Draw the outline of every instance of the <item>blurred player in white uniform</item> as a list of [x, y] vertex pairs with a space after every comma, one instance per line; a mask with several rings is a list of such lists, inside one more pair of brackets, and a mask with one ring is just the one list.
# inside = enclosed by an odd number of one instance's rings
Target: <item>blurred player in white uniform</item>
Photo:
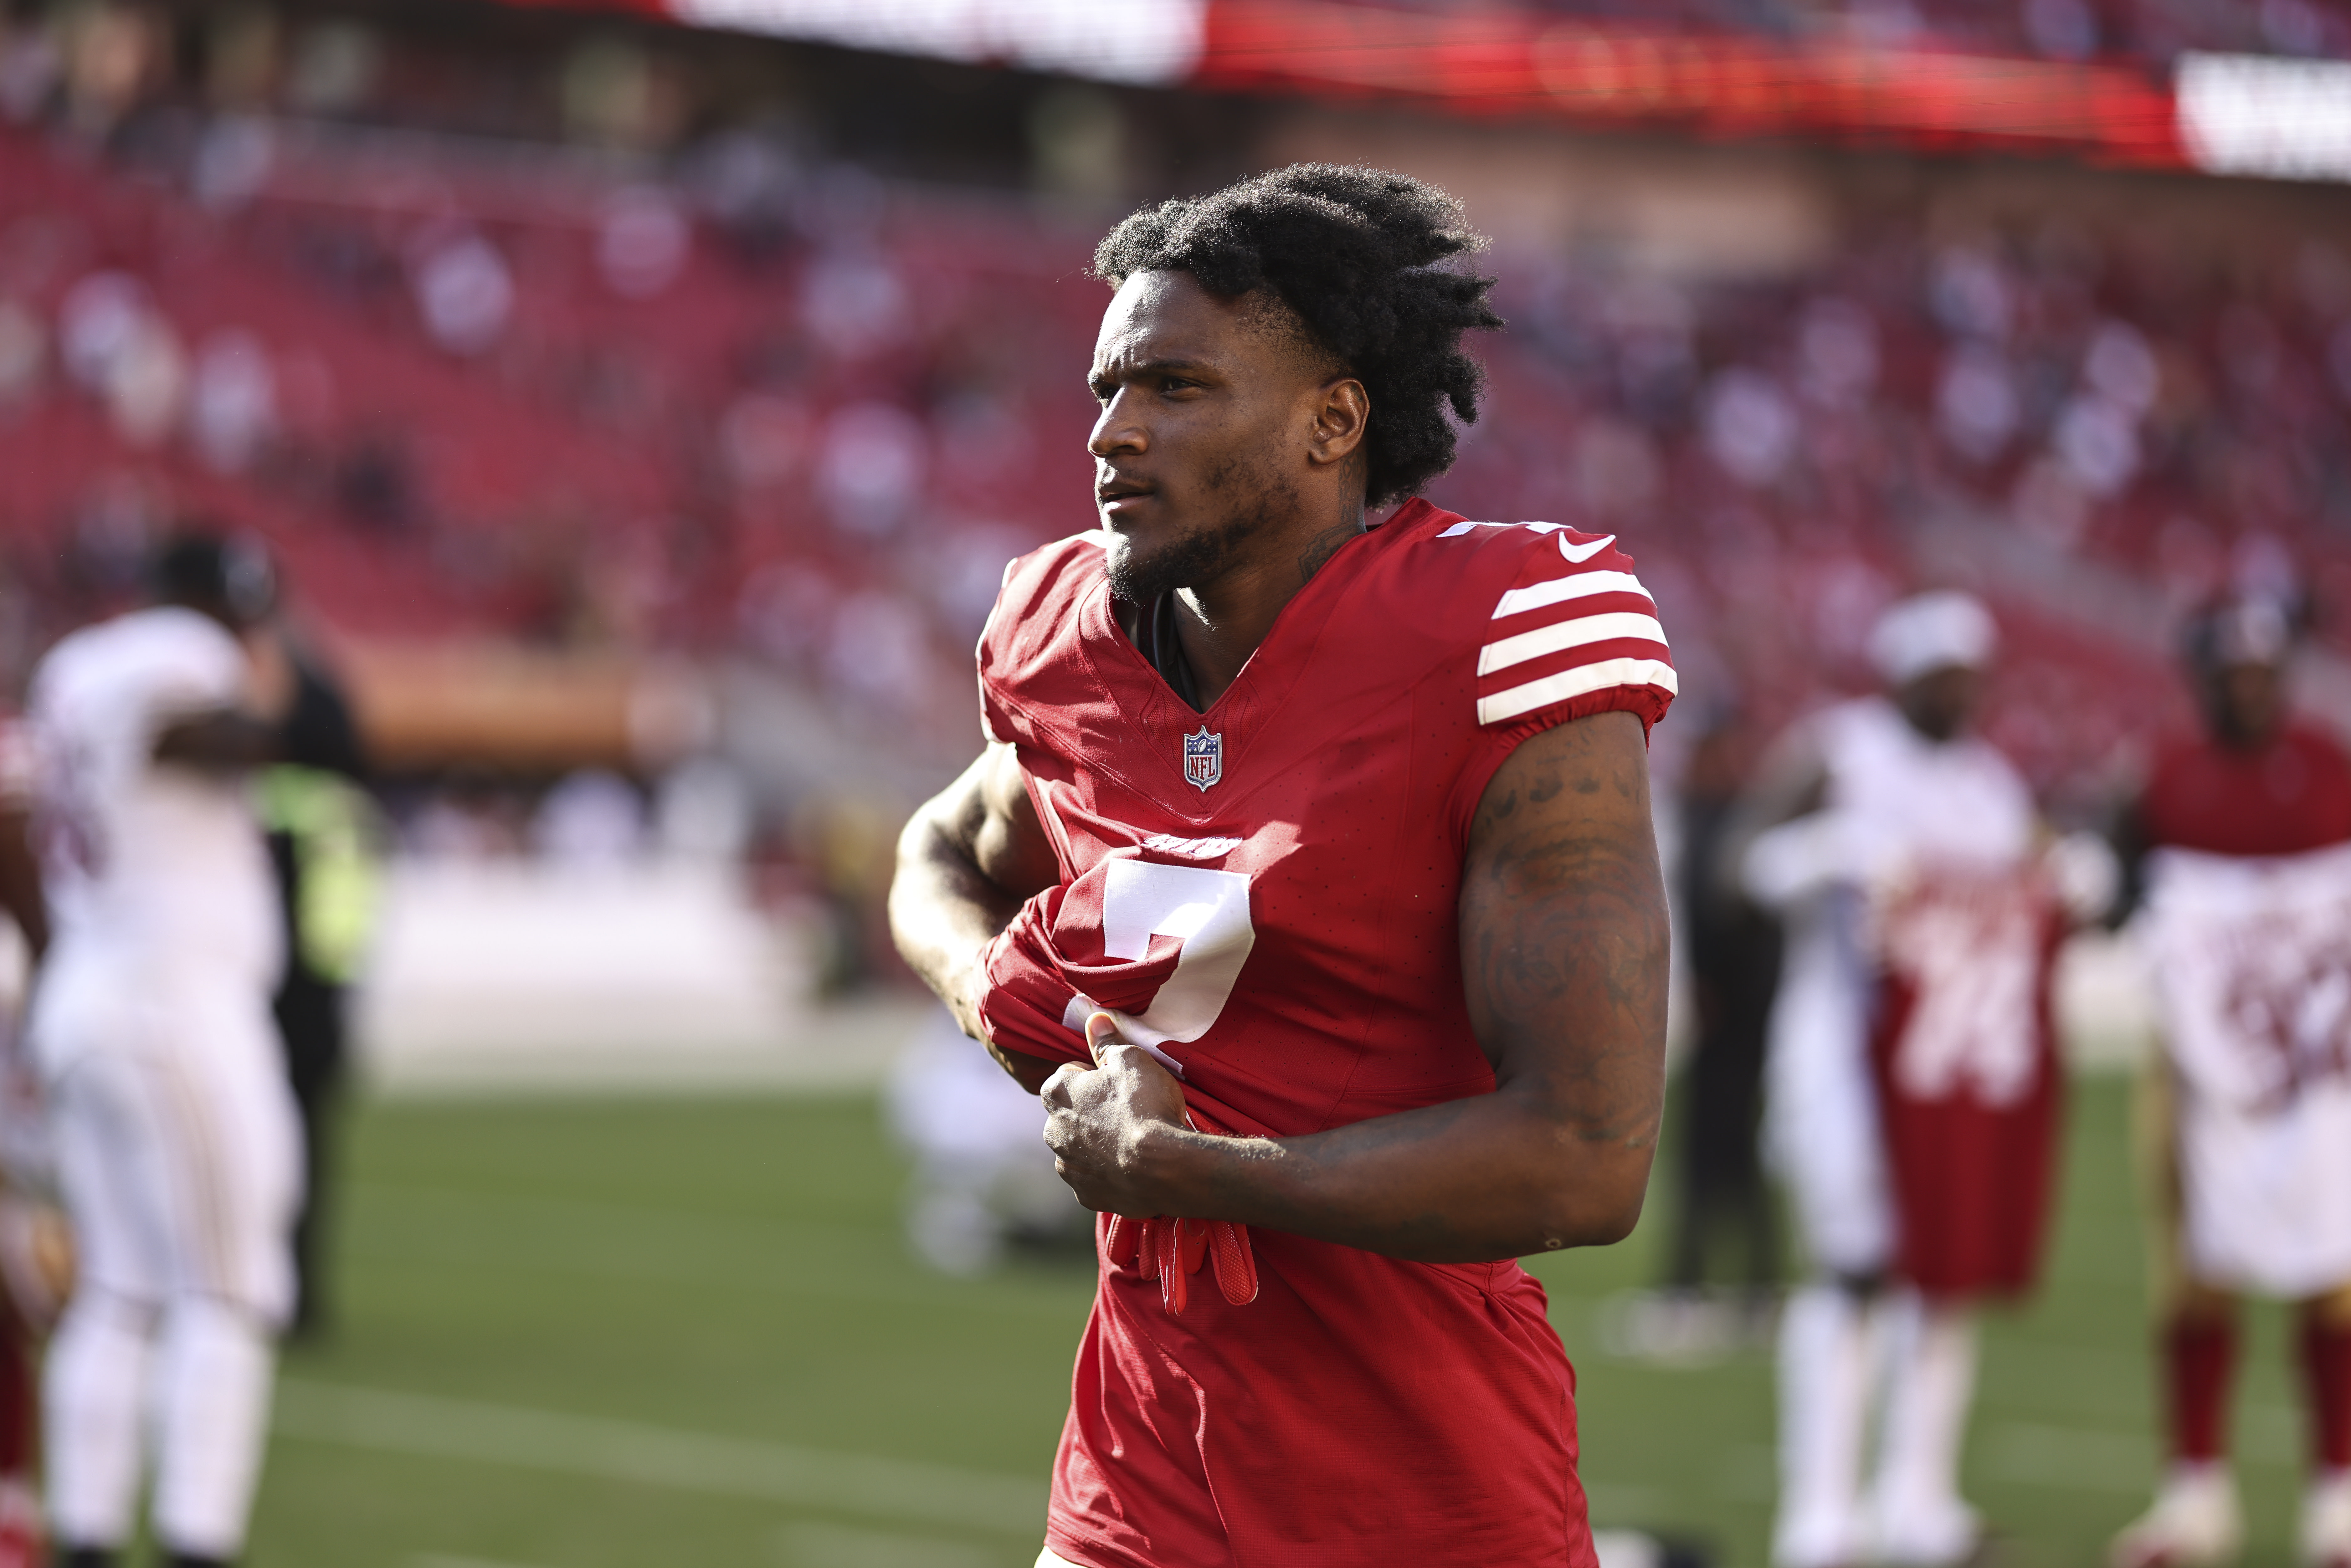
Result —
[[50, 1352], [45, 1385], [48, 1505], [60, 1568], [109, 1568], [132, 1539], [142, 1476], [152, 1457], [151, 1530], [173, 1568], [227, 1563], [241, 1552], [266, 1436], [276, 1335], [291, 1303], [288, 1229], [301, 1183], [297, 1124], [268, 1005], [281, 967], [280, 918], [269, 862], [248, 796], [246, 768], [275, 753], [278, 727], [255, 713], [252, 666], [240, 635], [270, 608], [269, 567], [258, 550], [191, 534], [164, 548], [153, 570], [156, 604], [68, 635], [36, 670], [27, 707], [37, 759], [35, 833], [56, 931], [35, 991], [28, 1041], [48, 1098], [64, 1199], [79, 1250], [80, 1280]]
[[[1870, 650], [1888, 693], [1823, 710], [1792, 731], [1749, 802], [1727, 849], [1746, 892], [1787, 921], [1783, 977], [1771, 1017], [1766, 1073], [1766, 1152], [1786, 1186], [1811, 1278], [1791, 1296], [1782, 1321], [1780, 1378], [1782, 1489], [1771, 1552], [1778, 1568], [1957, 1563], [1976, 1550], [1981, 1525], [1958, 1491], [1958, 1459], [1975, 1377], [1974, 1298], [2022, 1289], [2037, 1260], [2057, 1077], [2047, 1037], [2046, 976], [2058, 924], [2028, 788], [1999, 750], [1966, 732], [1997, 637], [1989, 612], [1963, 593], [1924, 593], [1891, 608], [1875, 631]], [[1864, 1430], [1884, 1398], [1876, 1473], [1864, 1490]], [[2095, 868], [2082, 896], [2100, 904]]]
[[997, 1266], [1012, 1242], [1076, 1250], [1092, 1245], [1092, 1219], [1055, 1173], [1052, 1153], [1044, 1144], [1045, 1107], [981, 1052], [975, 1052], [951, 1015], [942, 1008], [902, 1053], [886, 1085], [884, 1101], [891, 1129], [916, 1162], [905, 1216], [909, 1244], [924, 1262], [949, 1275], [972, 1276]]

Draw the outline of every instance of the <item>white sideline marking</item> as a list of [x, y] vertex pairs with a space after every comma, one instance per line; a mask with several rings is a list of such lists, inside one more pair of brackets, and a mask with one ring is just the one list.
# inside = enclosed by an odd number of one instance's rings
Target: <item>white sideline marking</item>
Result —
[[1044, 1482], [945, 1466], [708, 1435], [632, 1422], [283, 1378], [276, 1400], [276, 1431], [283, 1437], [316, 1443], [549, 1471], [871, 1516], [964, 1527], [1042, 1532], [1046, 1497]]

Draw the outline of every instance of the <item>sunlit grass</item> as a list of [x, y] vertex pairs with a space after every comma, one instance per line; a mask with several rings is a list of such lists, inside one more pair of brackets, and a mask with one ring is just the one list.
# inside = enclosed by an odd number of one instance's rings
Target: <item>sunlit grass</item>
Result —
[[[354, 1116], [338, 1333], [287, 1357], [286, 1421], [273, 1447], [250, 1563], [266, 1568], [1028, 1568], [1040, 1539], [1035, 1525], [1092, 1281], [1087, 1270], [1028, 1264], [983, 1281], [944, 1281], [909, 1260], [898, 1239], [901, 1172], [868, 1100], [770, 1099], [375, 1103]], [[2029, 1310], [1993, 1318], [1969, 1484], [2024, 1564], [2083, 1563], [2141, 1501], [2153, 1461], [2138, 1227], [2125, 1157], [2122, 1085], [2097, 1080], [2077, 1095], [2063, 1220], [2049, 1289]], [[1701, 1369], [1667, 1370], [1608, 1361], [1597, 1344], [1604, 1301], [1649, 1280], [1667, 1207], [1661, 1193], [1625, 1247], [1541, 1260], [1557, 1322], [1579, 1366], [1587, 1474], [1603, 1523], [1651, 1526], [1708, 1541], [1732, 1563], [1760, 1566], [1771, 1483], [1770, 1366], [1759, 1354]], [[2299, 1441], [2274, 1314], [2263, 1315], [2250, 1350], [2242, 1419], [2257, 1562], [2285, 1563]]]

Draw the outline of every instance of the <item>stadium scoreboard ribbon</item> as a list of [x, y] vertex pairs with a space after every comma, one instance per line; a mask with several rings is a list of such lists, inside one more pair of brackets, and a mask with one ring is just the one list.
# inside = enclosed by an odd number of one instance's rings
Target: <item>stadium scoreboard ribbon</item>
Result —
[[1556, 17], [1535, 10], [1417, 10], [1329, 0], [935, 0], [915, 6], [856, 0], [507, 0], [507, 4], [624, 12], [706, 27], [1141, 85], [1416, 102], [1469, 116], [1545, 116], [1597, 127], [1679, 131], [1705, 137], [1779, 136], [1905, 146], [1927, 152], [1990, 151], [2077, 156], [2096, 162], [2283, 179], [2351, 180], [2351, 63], [2188, 52], [2170, 78], [2127, 64], [2033, 59], [1928, 44], [1889, 47], [1827, 35], [1792, 39]]

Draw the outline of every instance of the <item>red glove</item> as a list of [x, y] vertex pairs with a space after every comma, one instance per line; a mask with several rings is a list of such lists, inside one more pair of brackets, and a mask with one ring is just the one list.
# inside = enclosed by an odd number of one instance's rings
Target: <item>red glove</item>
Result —
[[[1246, 1226], [1232, 1221], [1157, 1217], [1139, 1219], [1113, 1215], [1105, 1237], [1106, 1254], [1113, 1265], [1134, 1264], [1142, 1279], [1158, 1279], [1165, 1309], [1179, 1317], [1188, 1302], [1188, 1278], [1209, 1260], [1221, 1294], [1234, 1306], [1249, 1304], [1258, 1295], [1259, 1281]], [[1232, 1135], [1211, 1121], [1204, 1127], [1199, 1113], [1187, 1110], [1186, 1122], [1196, 1130], [1217, 1135]]]

